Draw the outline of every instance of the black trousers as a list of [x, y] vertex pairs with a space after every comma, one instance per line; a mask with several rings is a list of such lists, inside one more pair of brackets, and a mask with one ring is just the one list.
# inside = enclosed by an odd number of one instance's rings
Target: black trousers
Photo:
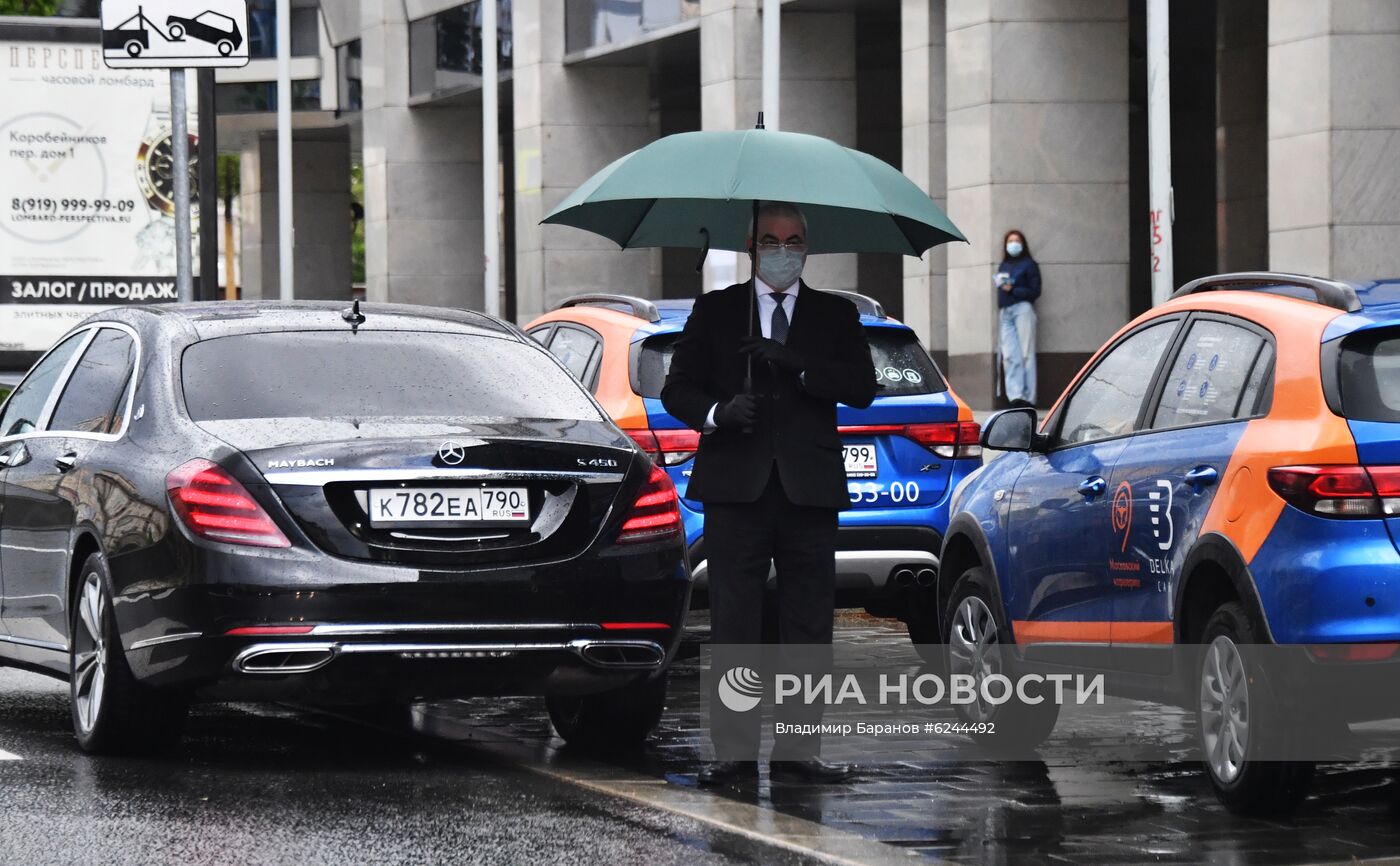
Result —
[[[713, 681], [736, 664], [756, 668], [764, 663], [754, 656], [762, 638], [765, 590], [771, 563], [777, 570], [778, 671], [819, 676], [829, 669], [834, 613], [835, 571], [834, 557], [839, 513], [836, 509], [795, 505], [786, 498], [775, 466], [760, 499], [750, 503], [705, 504], [705, 545], [709, 576]], [[762, 711], [733, 712], [711, 691], [711, 735], [719, 758], [749, 760], [758, 756]], [[820, 753], [819, 737], [776, 737], [773, 760], [800, 760]], [[790, 697], [774, 714], [778, 721], [796, 724], [813, 724], [821, 720], [823, 705], [804, 706]], [[771, 677], [765, 675], [771, 696]]]

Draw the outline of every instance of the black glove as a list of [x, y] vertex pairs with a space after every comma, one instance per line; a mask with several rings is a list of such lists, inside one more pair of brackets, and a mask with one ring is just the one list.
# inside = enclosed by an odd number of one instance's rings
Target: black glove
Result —
[[721, 428], [740, 427], [750, 427], [756, 422], [758, 414], [757, 399], [753, 394], [739, 394], [718, 406], [715, 410], [714, 414], [716, 425]]
[[741, 339], [740, 350], [759, 361], [766, 361], [779, 368], [798, 375], [806, 368], [803, 359], [795, 350], [784, 344], [769, 338], [752, 336]]

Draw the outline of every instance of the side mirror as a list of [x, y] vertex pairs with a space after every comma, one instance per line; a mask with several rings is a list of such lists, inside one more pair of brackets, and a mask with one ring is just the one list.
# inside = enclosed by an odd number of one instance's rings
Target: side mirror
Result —
[[1002, 411], [991, 416], [983, 427], [981, 439], [981, 443], [984, 448], [1003, 451], [1016, 451], [1027, 452], [1035, 448], [1037, 417], [1034, 409], [1024, 408], [1016, 408]]

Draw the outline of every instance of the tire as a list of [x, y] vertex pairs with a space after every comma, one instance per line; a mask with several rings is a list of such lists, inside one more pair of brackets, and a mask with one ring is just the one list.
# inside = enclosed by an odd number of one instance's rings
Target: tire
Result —
[[185, 32], [183, 25], [177, 23], [170, 26], [168, 33], [169, 36], [172, 41], [177, 41], [183, 39]]
[[946, 649], [942, 644], [942, 633], [937, 619], [932, 616], [912, 616], [905, 621], [910, 640], [922, 660], [928, 665], [940, 668], [946, 663]]
[[143, 49], [140, 43], [135, 40], [129, 40], [125, 46], [125, 50], [129, 57], [135, 58], [140, 56]]
[[227, 40], [222, 40], [218, 42], [217, 47], [218, 51], [221, 56], [227, 57], [231, 55], [234, 49], [232, 42]]
[[643, 743], [659, 722], [665, 705], [668, 677], [662, 675], [615, 690], [599, 694], [582, 696], [551, 696], [545, 699], [548, 715], [557, 734], [570, 746], [591, 751], [603, 751], [631, 748]]
[[85, 562], [79, 576], [79, 584], [70, 616], [70, 694], [74, 731], [81, 749], [92, 754], [124, 754], [162, 751], [178, 743], [189, 710], [184, 696], [159, 693], [137, 683], [128, 665], [113, 614], [106, 563], [101, 554], [92, 554]]
[[[975, 567], [965, 572], [956, 583], [945, 611], [943, 634], [947, 636], [945, 646], [945, 669], [949, 677], [970, 674], [978, 679], [995, 674], [1005, 675], [1014, 682], [1018, 674], [1011, 635], [990, 579], [981, 567]], [[1012, 757], [1034, 757], [1034, 751], [1053, 731], [1059, 715], [1059, 705], [1048, 698], [1035, 705], [1014, 700], [999, 704], [983, 703], [980, 698], [973, 704], [953, 704], [961, 721], [973, 724], [992, 724], [995, 730], [974, 736], [977, 742], [997, 754]]]
[[1262, 630], [1238, 601], [1222, 604], [1208, 620], [1200, 642], [1204, 645], [1196, 669], [1198, 735], [1204, 758], [1203, 769], [1221, 803], [1231, 812], [1244, 815], [1277, 817], [1289, 815], [1305, 799], [1314, 769], [1313, 762], [1251, 760], [1272, 738], [1286, 735], [1274, 721], [1284, 716], [1270, 684], [1251, 672], [1248, 660], [1239, 647], [1262, 642]]

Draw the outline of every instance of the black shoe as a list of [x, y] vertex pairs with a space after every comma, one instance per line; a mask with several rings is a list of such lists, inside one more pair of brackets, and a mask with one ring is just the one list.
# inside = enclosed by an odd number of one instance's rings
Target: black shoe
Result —
[[1034, 409], [1035, 407], [1033, 403], [1022, 399], [1010, 401], [1010, 408], [1029, 408]]
[[697, 782], [704, 786], [712, 786], [725, 784], [746, 776], [757, 776], [757, 761], [714, 761], [702, 768], [697, 775]]
[[770, 762], [770, 779], [774, 782], [784, 783], [789, 782], [805, 782], [819, 784], [833, 784], [843, 782], [852, 776], [854, 772], [852, 765], [841, 763], [825, 762], [817, 758], [798, 761], [783, 761], [777, 760]]

